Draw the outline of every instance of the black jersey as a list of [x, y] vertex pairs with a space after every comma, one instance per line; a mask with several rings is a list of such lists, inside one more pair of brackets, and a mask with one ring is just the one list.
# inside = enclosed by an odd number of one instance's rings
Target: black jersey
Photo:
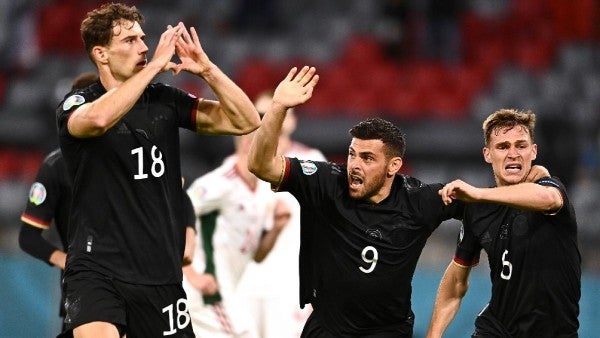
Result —
[[494, 326], [499, 326], [513, 337], [577, 337], [581, 277], [581, 260], [577, 242], [577, 226], [574, 209], [569, 201], [562, 183], [555, 178], [545, 178], [536, 183], [558, 188], [562, 194], [564, 205], [555, 215], [549, 215], [539, 212], [527, 211], [491, 203], [468, 203], [465, 209], [464, 225], [456, 252], [455, 262], [469, 266], [477, 261], [482, 248], [486, 251], [489, 260], [492, 289], [491, 299], [487, 309], [476, 321], [479, 331], [495, 331]]
[[389, 197], [376, 205], [349, 197], [346, 167], [324, 162], [303, 161], [287, 157], [285, 174], [280, 188], [293, 194], [299, 201], [301, 208], [300, 297], [301, 306], [311, 302], [321, 324], [335, 336], [371, 334], [381, 332], [406, 332], [400, 329], [410, 320], [407, 336], [412, 336], [411, 286], [412, 278], [418, 259], [429, 236], [444, 220], [462, 217], [462, 202], [445, 206], [437, 192], [443, 186], [439, 184], [427, 185], [410, 176], [396, 175]]
[[25, 209], [21, 216], [21, 220], [28, 224], [45, 230], [50, 228], [53, 220], [64, 250], [68, 248], [68, 225], [69, 209], [71, 201], [71, 183], [61, 151], [57, 149], [48, 154], [40, 166], [35, 181], [32, 185], [29, 192], [29, 198]]
[[72, 242], [69, 248], [66, 275], [71, 271], [93, 270], [122, 281], [139, 284], [157, 284], [180, 283], [182, 279], [181, 265], [185, 240], [184, 217], [181, 180], [179, 140], [179, 127], [195, 130], [195, 115], [197, 99], [193, 96], [170, 86], [158, 83], [149, 85], [134, 106], [122, 119], [102, 136], [89, 138], [75, 138], [68, 133], [67, 124], [70, 114], [81, 104], [95, 100], [107, 91], [98, 82], [86, 88], [70, 93], [57, 109], [60, 145], [74, 185], [71, 221], [75, 229]]
[[183, 199], [184, 221], [184, 226], [186, 227], [190, 227], [194, 228], [195, 231], [197, 231], [195, 224], [196, 222], [196, 218], [195, 213], [191, 199], [185, 190], [182, 189]]

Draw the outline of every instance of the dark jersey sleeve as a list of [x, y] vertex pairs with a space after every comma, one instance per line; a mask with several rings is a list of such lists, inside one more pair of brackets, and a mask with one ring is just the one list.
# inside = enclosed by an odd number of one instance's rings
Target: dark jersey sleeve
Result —
[[479, 263], [480, 257], [481, 247], [477, 238], [471, 230], [467, 218], [461, 227], [459, 235], [458, 235], [456, 251], [455, 250], [454, 262], [462, 266], [469, 267], [475, 266]]
[[47, 241], [42, 235], [42, 229], [30, 225], [26, 223], [22, 223], [19, 235], [19, 245], [22, 250], [32, 256], [50, 265], [52, 265], [49, 260], [52, 253], [58, 249]]
[[38, 171], [35, 181], [30, 188], [27, 202], [24, 211], [21, 216], [22, 221], [32, 226], [48, 230], [55, 215], [55, 211], [61, 198], [60, 175], [50, 163], [52, 160], [51, 154], [42, 163]]
[[160, 102], [172, 102], [172, 106], [177, 110], [177, 119], [178, 127], [184, 128], [196, 132], [197, 128], [197, 118], [198, 98], [192, 94], [171, 86], [164, 84], [157, 83], [150, 86], [150, 87], [157, 95], [152, 96]]
[[62, 192], [60, 184], [60, 173], [56, 171], [56, 167], [51, 165], [57, 156], [54, 151], [43, 161], [38, 171], [35, 181], [30, 188], [27, 203], [21, 217], [22, 224], [19, 235], [19, 244], [22, 250], [36, 258], [48, 263], [48, 260], [53, 251], [59, 250], [42, 237], [42, 230], [46, 230], [50, 228], [52, 222], [56, 215], [56, 210], [60, 207], [61, 196]]
[[297, 198], [301, 205], [306, 204], [316, 207], [322, 205], [322, 201], [327, 197], [334, 196], [337, 185], [333, 184], [329, 174], [336, 175], [343, 179], [345, 174], [340, 166], [332, 163], [306, 160], [300, 160], [296, 158], [286, 158], [285, 169], [282, 181], [279, 187], [279, 191], [288, 191]]
[[184, 221], [185, 219], [184, 225], [185, 227], [189, 227], [193, 228], [196, 233], [197, 231], [195, 224], [195, 215], [193, 206], [190, 198], [188, 194], [184, 191], [183, 190], [184, 198], [183, 196], [183, 201]]
[[547, 177], [539, 180], [534, 183], [544, 186], [557, 188], [560, 192], [563, 200], [563, 206], [558, 210], [551, 214], [553, 215], [564, 214], [568, 218], [575, 219], [575, 212], [573, 207], [571, 204], [566, 191], [566, 188], [562, 182], [558, 178], [554, 177]]
[[408, 176], [402, 175], [403, 183], [406, 187], [409, 195], [406, 202], [412, 205], [414, 209], [419, 211], [418, 215], [422, 216], [424, 223], [433, 227], [431, 230], [435, 229], [444, 221], [452, 219], [462, 220], [465, 206], [464, 201], [456, 200], [448, 206], [444, 204], [438, 192], [444, 185], [440, 183], [426, 184], [415, 178]]

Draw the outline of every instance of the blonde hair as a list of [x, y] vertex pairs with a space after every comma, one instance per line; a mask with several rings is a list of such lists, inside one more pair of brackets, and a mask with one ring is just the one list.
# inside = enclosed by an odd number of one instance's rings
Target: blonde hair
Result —
[[491, 137], [491, 133], [495, 130], [509, 130], [517, 126], [521, 126], [528, 131], [532, 141], [534, 140], [534, 133], [536, 118], [535, 114], [528, 110], [526, 111], [522, 111], [515, 109], [500, 109], [487, 117], [483, 123], [482, 127], [485, 139], [485, 145], [488, 145]]

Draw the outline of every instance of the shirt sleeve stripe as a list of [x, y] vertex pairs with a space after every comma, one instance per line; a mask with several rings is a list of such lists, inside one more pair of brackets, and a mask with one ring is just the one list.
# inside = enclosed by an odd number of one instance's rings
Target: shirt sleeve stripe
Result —
[[464, 260], [456, 256], [454, 256], [453, 261], [456, 264], [462, 267], [472, 267], [477, 266], [479, 262], [479, 258], [477, 258], [473, 260], [467, 261], [469, 260]]
[[45, 229], [49, 229], [51, 221], [48, 221], [37, 218], [32, 216], [25, 213], [22, 213], [20, 220], [24, 222], [35, 227]]

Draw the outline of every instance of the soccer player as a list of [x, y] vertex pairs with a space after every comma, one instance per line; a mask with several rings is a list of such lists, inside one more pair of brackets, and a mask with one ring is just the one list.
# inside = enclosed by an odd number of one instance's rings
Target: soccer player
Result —
[[[62, 275], [66, 261], [66, 252], [68, 245], [68, 222], [69, 208], [71, 201], [71, 189], [72, 185], [60, 149], [55, 149], [44, 159], [39, 168], [35, 181], [30, 188], [28, 201], [20, 219], [22, 223], [19, 235], [19, 244], [22, 250], [36, 258], [60, 269]], [[73, 80], [71, 89], [85, 88], [98, 80], [98, 74], [91, 72], [87, 72], [79, 75]], [[60, 247], [45, 238], [43, 232], [50, 229], [53, 222], [60, 241]], [[61, 301], [59, 309], [59, 314], [63, 319], [65, 315], [63, 304], [64, 299], [61, 292]]]
[[[261, 338], [298, 338], [311, 311], [311, 305], [306, 306], [302, 310], [298, 305], [298, 255], [300, 244], [300, 206], [295, 198], [287, 192], [278, 192], [276, 197], [290, 207], [291, 213], [289, 222], [283, 229], [269, 255], [260, 263], [250, 262], [240, 283], [240, 291], [244, 296], [254, 318], [256, 330]], [[289, 108], [282, 126], [277, 152], [286, 156], [319, 161], [325, 161], [325, 156], [317, 149], [308, 146], [293, 139], [292, 135], [296, 129], [297, 119], [294, 108]], [[259, 94], [254, 101], [254, 105], [261, 114], [267, 111], [271, 105], [273, 91], [266, 91]]]
[[249, 155], [249, 168], [256, 175], [281, 191], [289, 191], [299, 201], [301, 209], [300, 280], [300, 305], [312, 303], [313, 310], [302, 331], [302, 337], [412, 337], [414, 315], [411, 309], [411, 281], [418, 259], [427, 239], [442, 221], [462, 216], [462, 203], [444, 204], [437, 194], [442, 184], [425, 184], [414, 178], [399, 174], [405, 149], [404, 134], [392, 123], [376, 118], [363, 121], [350, 130], [352, 136], [346, 165], [293, 158], [277, 155], [278, 138], [287, 109], [307, 101], [319, 79], [314, 67], [305, 66], [301, 69], [293, 68], [275, 90], [272, 103], [254, 139]]
[[[90, 87], [69, 93], [57, 109], [60, 146], [73, 182], [73, 198], [70, 221], [75, 230], [69, 247], [64, 278], [67, 336], [71, 330], [75, 337], [154, 337], [159, 336], [194, 337], [182, 284], [182, 261], [185, 238], [179, 143], [179, 127], [206, 134], [246, 134], [259, 127], [260, 118], [250, 99], [205, 55], [194, 28], [187, 29], [182, 23], [168, 27], [162, 34], [150, 61], [141, 24], [144, 18], [137, 8], [111, 2], [89, 12], [81, 25], [81, 33], [87, 53], [98, 69], [100, 81]], [[183, 71], [196, 75], [207, 83], [213, 91], [217, 100], [203, 99], [170, 86], [152, 82], [155, 76], [167, 70], [177, 74]], [[170, 61], [176, 53], [180, 63]]]
[[488, 117], [483, 124], [485, 142], [483, 153], [485, 161], [491, 164], [496, 183], [493, 188], [478, 188], [460, 180], [456, 180], [444, 186], [439, 192], [445, 204], [452, 205], [458, 200], [466, 202], [463, 224], [454, 258], [450, 263], [440, 283], [427, 337], [440, 337], [454, 317], [467, 290], [470, 271], [478, 262], [482, 248], [487, 254], [491, 271], [492, 291], [490, 301], [475, 320], [475, 331], [471, 337], [577, 337], [581, 276], [581, 261], [577, 237], [577, 224], [574, 209], [567, 195], [565, 187], [556, 177], [545, 177], [533, 183], [524, 182], [537, 155], [537, 146], [534, 142], [535, 114], [511, 109], [501, 109]]
[[184, 269], [184, 288], [188, 297], [188, 306], [195, 333], [201, 337], [254, 337], [255, 332], [250, 324], [251, 315], [238, 293], [238, 289], [241, 278], [248, 264], [252, 261], [262, 261], [269, 252], [289, 219], [289, 210], [284, 203], [278, 203], [268, 183], [260, 180], [247, 170], [247, 160], [250, 143], [254, 133], [235, 137], [235, 153], [224, 161], [222, 165], [195, 180], [188, 189], [199, 224], [201, 234], [197, 247], [204, 250], [197, 250], [193, 265]]

